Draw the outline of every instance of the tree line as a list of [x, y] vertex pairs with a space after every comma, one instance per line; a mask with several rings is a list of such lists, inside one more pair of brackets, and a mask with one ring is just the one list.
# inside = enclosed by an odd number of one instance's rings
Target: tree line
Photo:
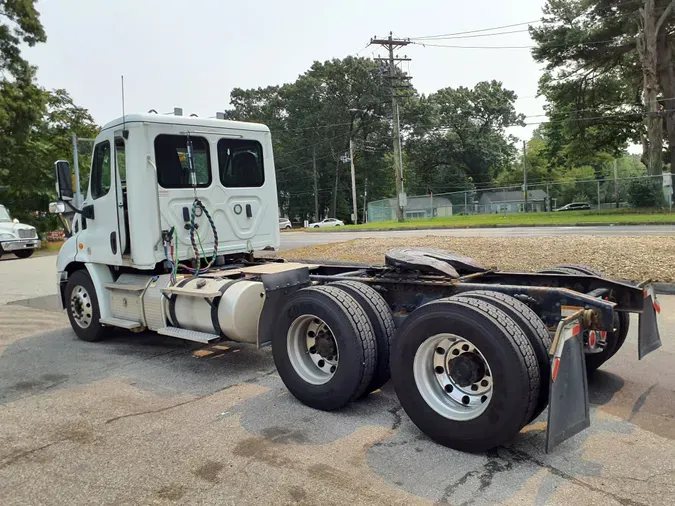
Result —
[[[507, 132], [531, 122], [516, 110], [517, 94], [496, 80], [476, 83], [473, 87], [444, 88], [428, 95], [417, 92], [412, 78], [396, 67], [394, 80], [388, 78], [390, 69], [376, 61], [352, 56], [315, 63], [291, 83], [250, 89], [233, 88], [226, 111], [227, 119], [265, 123], [272, 132], [280, 211], [293, 219], [349, 218], [352, 207], [349, 149], [351, 139], [354, 153], [359, 221], [363, 221], [366, 202], [395, 196], [391, 99], [393, 83], [407, 83], [394, 89], [400, 108], [405, 189], [409, 195], [477, 190], [522, 183], [522, 155], [516, 138]], [[544, 7], [541, 20], [529, 28], [535, 44], [531, 56], [545, 68], [539, 83], [539, 94], [546, 98], [546, 115], [525, 148], [531, 182], [569, 182], [585, 179], [605, 180], [611, 177], [614, 160], [618, 160], [620, 176], [661, 173], [675, 158], [675, 78], [672, 44], [674, 0], [549, 0]], [[53, 160], [72, 158], [71, 135], [94, 138], [99, 128], [87, 110], [75, 104], [66, 90], [46, 90], [35, 81], [36, 69], [22, 57], [19, 46], [45, 43], [47, 39], [33, 0], [0, 3], [0, 188], [0, 201], [26, 220], [36, 211], [44, 211], [54, 195]], [[644, 146], [639, 161], [626, 155], [630, 143]], [[585, 191], [575, 189], [559, 199], [594, 198]], [[663, 205], [655, 187], [650, 205]]]

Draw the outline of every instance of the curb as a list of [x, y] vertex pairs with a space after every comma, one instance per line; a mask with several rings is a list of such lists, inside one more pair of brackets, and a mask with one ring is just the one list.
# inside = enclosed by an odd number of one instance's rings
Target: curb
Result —
[[568, 223], [534, 224], [494, 224], [472, 225], [444, 225], [412, 227], [384, 228], [353, 228], [341, 227], [313, 229], [299, 229], [295, 230], [313, 233], [327, 232], [332, 233], [363, 232], [370, 232], [374, 231], [383, 232], [411, 230], [409, 231], [422, 230], [463, 229], [504, 228], [530, 228], [553, 227], [603, 227], [624, 226], [628, 227], [635, 226], [671, 226], [675, 225], [675, 219], [671, 221], [661, 222], [646, 221], [642, 222], [618, 223], [596, 222]]
[[666, 295], [675, 295], [675, 283], [654, 283], [654, 289], [656, 293]]

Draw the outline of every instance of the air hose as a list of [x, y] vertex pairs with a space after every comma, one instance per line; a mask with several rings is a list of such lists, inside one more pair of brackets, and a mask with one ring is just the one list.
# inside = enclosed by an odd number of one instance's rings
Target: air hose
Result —
[[[195, 275], [199, 275], [205, 273], [211, 268], [217, 257], [218, 247], [218, 233], [214, 222], [210, 214], [201, 201], [197, 198], [194, 199], [190, 216], [190, 240], [195, 254], [195, 258], [197, 262], [197, 268], [193, 269], [183, 265], [180, 265]], [[195, 224], [195, 220], [197, 209], [201, 209], [202, 213], [206, 216], [214, 236], [214, 251], [211, 259], [206, 266], [202, 269], [199, 267], [200, 263], [200, 253], [195, 236], [196, 235], [201, 246], [201, 241]]]

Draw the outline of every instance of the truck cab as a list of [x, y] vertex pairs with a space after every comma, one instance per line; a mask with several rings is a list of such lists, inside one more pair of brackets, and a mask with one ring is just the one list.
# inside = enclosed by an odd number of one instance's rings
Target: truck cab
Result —
[[[193, 223], [199, 231], [201, 247], [206, 255], [213, 254], [215, 244], [213, 227], [217, 231], [219, 256], [279, 247], [278, 217], [274, 163], [269, 129], [262, 125], [192, 117], [165, 116], [154, 114], [133, 114], [107, 123], [95, 139], [88, 190], [80, 212], [75, 215], [72, 226], [73, 234], [59, 255], [59, 271], [64, 272], [72, 262], [88, 263], [150, 271], [166, 259], [161, 240], [170, 230], [174, 235], [178, 261], [192, 259], [194, 249], [188, 233], [194, 199], [199, 198], [212, 219], [212, 228], [205, 213], [198, 211]], [[188, 138], [192, 144], [196, 176], [195, 185], [190, 180], [187, 151]]]
[[13, 253], [20, 258], [27, 258], [31, 256], [35, 250], [41, 248], [41, 242], [38, 236], [36, 229], [32, 226], [20, 223], [18, 219], [12, 219], [9, 210], [4, 206], [0, 204], [0, 258], [5, 254]]

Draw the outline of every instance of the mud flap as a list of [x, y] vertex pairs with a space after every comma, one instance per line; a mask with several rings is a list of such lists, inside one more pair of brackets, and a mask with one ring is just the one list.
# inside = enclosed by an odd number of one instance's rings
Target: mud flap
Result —
[[658, 327], [657, 312], [660, 312], [660, 306], [654, 292], [653, 285], [648, 285], [644, 287], [644, 305], [643, 312], [639, 314], [638, 347], [638, 354], [640, 360], [648, 354], [662, 346]]
[[564, 441], [570, 438], [590, 426], [590, 412], [586, 369], [581, 320], [583, 311], [560, 321], [553, 344], [553, 355], [550, 385], [546, 448], [547, 453]]

